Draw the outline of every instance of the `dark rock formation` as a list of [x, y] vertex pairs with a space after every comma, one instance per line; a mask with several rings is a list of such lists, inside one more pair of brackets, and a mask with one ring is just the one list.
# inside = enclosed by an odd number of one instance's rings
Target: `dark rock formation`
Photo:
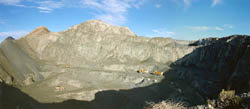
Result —
[[213, 44], [215, 41], [219, 39], [220, 38], [203, 38], [205, 39], [200, 39], [190, 44], [190, 46], [204, 46]]
[[235, 36], [226, 37], [211, 41], [212, 44], [206, 44], [195, 50], [190, 54], [179, 60], [175, 63], [179, 66], [185, 67], [185, 70], [180, 74], [185, 76], [183, 78], [187, 79], [193, 86], [198, 88], [200, 92], [208, 97], [215, 96], [222, 89], [230, 89], [235, 90], [239, 93], [246, 90], [249, 90], [250, 68], [250, 38], [249, 36], [239, 35], [233, 35]]

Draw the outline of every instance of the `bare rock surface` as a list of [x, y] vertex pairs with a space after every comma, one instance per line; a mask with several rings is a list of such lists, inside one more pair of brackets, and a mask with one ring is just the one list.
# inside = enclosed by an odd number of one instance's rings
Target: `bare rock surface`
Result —
[[[30, 96], [36, 101], [40, 103], [62, 102], [69, 99], [98, 102], [96, 104], [109, 108], [115, 108], [108, 103], [114, 102], [112, 99], [116, 100], [116, 104], [124, 105], [124, 108], [130, 108], [134, 106], [138, 108], [142, 107], [146, 100], [158, 100], [161, 96], [167, 90], [172, 93], [176, 94], [169, 96], [173, 98], [177, 96], [176, 87], [172, 87], [165, 89], [161, 82], [165, 77], [149, 74], [155, 71], [166, 71], [170, 69], [169, 65], [173, 62], [192, 52], [196, 47], [187, 46], [191, 43], [188, 41], [180, 41], [169, 38], [149, 38], [138, 36], [126, 27], [113, 26], [98, 20], [90, 20], [72, 27], [64, 31], [58, 32], [51, 32], [45, 27], [39, 27], [26, 36], [16, 40], [11, 37], [2, 42], [0, 55], [1, 69], [0, 77], [7, 83], [9, 80], [9, 85], [13, 84], [23, 92]], [[142, 69], [148, 71], [148, 73], [136, 73]], [[182, 98], [191, 99], [182, 95], [178, 96]], [[9, 97], [4, 96], [5, 100]], [[15, 90], [7, 86], [6, 90], [9, 88]], [[92, 108], [100, 108], [95, 106]], [[154, 84], [157, 86], [150, 86]], [[11, 90], [9, 94], [11, 97]], [[32, 108], [38, 108], [36, 106]], [[18, 93], [14, 91], [13, 93]]]
[[[10, 37], [8, 38], [2, 42], [0, 47], [2, 51], [2, 52], [7, 59], [12, 68], [11, 69], [13, 69], [6, 74], [9, 74], [14, 79], [21, 85], [27, 85], [31, 84], [32, 81], [38, 81], [43, 79], [43, 78], [39, 73], [40, 69], [39, 68], [39, 64], [34, 60], [27, 55], [15, 42], [16, 41]], [[10, 70], [10, 69], [6, 68], [7, 72]], [[3, 64], [5, 64], [4, 62]]]
[[[217, 94], [220, 89], [227, 88], [239, 90], [244, 87], [249, 90], [249, 52], [248, 48], [249, 36], [235, 36], [222, 38], [206, 39], [195, 42], [189, 41], [176, 40], [169, 38], [150, 38], [138, 36], [126, 27], [113, 26], [104, 22], [97, 20], [91, 20], [71, 27], [65, 31], [57, 32], [51, 32], [45, 27], [39, 27], [26, 36], [16, 40], [10, 37], [1, 43], [0, 48], [0, 78], [3, 82], [2, 94], [3, 104], [3, 108], [14, 109], [83, 109], [143, 109], [147, 102], [158, 102], [162, 100], [171, 99], [177, 102], [182, 102], [187, 106], [192, 106], [204, 104], [207, 96]], [[155, 70], [157, 72], [164, 72], [164, 76], [154, 75]], [[138, 73], [139, 70], [146, 71]]]
[[[233, 36], [221, 38], [214, 40], [207, 40], [207, 43], [213, 43], [211, 44], [206, 44], [200, 47], [195, 50], [190, 54], [181, 59], [176, 62], [176, 65], [181, 68], [177, 68], [181, 78], [185, 78], [187, 80], [203, 94], [210, 97], [214, 96], [223, 89], [227, 89], [236, 90], [236, 92], [241, 93], [245, 91], [249, 91], [250, 70], [249, 66], [250, 66], [249, 56], [250, 58], [250, 37], [246, 35], [233, 35]], [[192, 67], [192, 69], [189, 68]]]

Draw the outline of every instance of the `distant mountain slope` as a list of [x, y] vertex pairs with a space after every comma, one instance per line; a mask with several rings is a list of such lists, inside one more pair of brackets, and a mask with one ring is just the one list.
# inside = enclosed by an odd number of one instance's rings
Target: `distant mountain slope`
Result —
[[[169, 65], [173, 62], [187, 54], [193, 51], [196, 47], [187, 46], [191, 43], [188, 41], [180, 41], [169, 38], [149, 38], [138, 36], [126, 27], [113, 26], [98, 20], [91, 20], [74, 26], [64, 31], [58, 32], [51, 32], [45, 27], [39, 27], [24, 37], [15, 40], [11, 37], [2, 42], [0, 46], [1, 52], [4, 58], [0, 61], [2, 64], [3, 72], [0, 72], [2, 79], [19, 86], [23, 86], [23, 90], [42, 101], [46, 102], [47, 98], [45, 100], [40, 97], [42, 95], [35, 95], [38, 93], [42, 94], [45, 87], [48, 91], [52, 91], [55, 87], [60, 86], [65, 87], [68, 91], [61, 94], [61, 99], [68, 99], [91, 100], [98, 91], [110, 89], [127, 89], [135, 87], [144, 86], [152, 84], [156, 81], [160, 81], [163, 77], [151, 75], [155, 70], [160, 71], [165, 71], [169, 69]], [[80, 98], [74, 95], [71, 91], [77, 91], [74, 93], [86, 95], [85, 97]], [[142, 74], [138, 74], [137, 71], [142, 69], [148, 71], [148, 73]], [[59, 100], [52, 97], [56, 97], [57, 96], [52, 95], [50, 99]], [[39, 87], [31, 90], [30, 88], [37, 86]], [[108, 85], [103, 85], [104, 82]], [[7, 63], [2, 62], [7, 61]]]
[[[222, 88], [235, 89], [237, 93], [249, 90], [250, 62], [250, 55], [249, 48], [250, 40], [249, 36], [239, 35], [221, 38], [213, 38], [200, 40], [195, 42], [189, 41], [176, 40], [169, 38], [150, 38], [138, 36], [126, 27], [113, 26], [104, 22], [97, 20], [90, 20], [60, 32], [51, 32], [45, 27], [39, 27], [26, 36], [16, 40], [10, 37], [3, 41], [0, 45], [0, 83], [3, 81], [9, 85], [13, 85], [14, 87], [5, 86], [5, 92], [1, 92], [1, 83], [0, 86], [0, 97], [5, 94], [3, 98], [7, 98], [6, 102], [13, 103], [20, 103], [21, 109], [26, 106], [40, 109], [44, 106], [49, 109], [53, 108], [55, 102], [61, 102], [73, 99], [77, 103], [91, 106], [95, 109], [103, 108], [110, 109], [138, 109], [142, 109], [147, 101], [152, 101], [157, 102], [161, 100], [172, 99], [178, 102], [184, 102], [187, 107], [204, 103], [206, 98], [215, 97]], [[33, 100], [35, 104], [29, 104], [29, 101], [23, 101], [21, 97], [16, 100], [14, 97], [20, 88], [22, 98], [22, 92], [31, 97], [24, 96], [29, 100]], [[154, 72], [160, 73], [164, 72], [164, 76], [155, 75]], [[70, 107], [76, 104], [65, 104]], [[66, 107], [59, 105], [57, 106], [67, 109]], [[6, 90], [11, 90], [9, 94]], [[16, 86], [18, 90], [14, 90]]]
[[105, 62], [125, 63], [144, 62], [149, 61], [159, 63], [163, 63], [172, 62], [182, 57], [187, 53], [191, 52], [194, 48], [185, 46], [185, 44], [177, 43], [179, 42], [169, 38], [153, 38], [153, 39], [142, 37], [137, 36], [126, 27], [118, 27], [107, 24], [101, 21], [88, 21], [81, 24], [72, 27], [65, 31], [60, 32], [56, 33], [49, 32], [45, 27], [38, 28], [23, 38], [28, 42], [28, 43], [31, 48], [36, 52], [39, 59], [44, 60], [56, 60], [57, 63], [69, 64], [72, 66], [78, 66], [82, 64], [86, 64], [107, 63]]

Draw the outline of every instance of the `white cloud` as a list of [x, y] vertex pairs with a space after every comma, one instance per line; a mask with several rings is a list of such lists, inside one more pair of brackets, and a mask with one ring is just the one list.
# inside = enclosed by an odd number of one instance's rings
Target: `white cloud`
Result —
[[124, 15], [120, 15], [106, 14], [99, 14], [101, 15], [97, 15], [93, 18], [96, 19], [100, 19], [108, 23], [113, 25], [117, 25], [124, 24], [127, 20], [127, 19]]
[[[22, 7], [36, 8], [40, 10], [40, 12], [46, 11], [50, 12], [54, 9], [58, 8], [62, 8], [64, 3], [62, 2], [69, 3], [67, 2], [72, 0], [62, 0], [58, 1], [48, 0], [41, 0], [43, 1], [39, 0], [40, 1], [36, 0], [0, 0], [0, 4], [15, 6]], [[24, 2], [28, 2], [32, 4], [31, 6], [27, 6], [22, 3]], [[39, 5], [38, 7], [35, 5]]]
[[148, 1], [150, 0], [126, 0], [129, 1], [135, 2], [131, 4], [132, 6], [138, 9], [140, 8], [140, 6], [144, 4]]
[[24, 3], [21, 1], [27, 2], [31, 4], [31, 6], [26, 6], [24, 7], [34, 8], [38, 9], [40, 13], [50, 13], [54, 10], [56, 9], [69, 7], [72, 8], [87, 8], [92, 9], [95, 11], [93, 15], [94, 15], [93, 19], [99, 19], [105, 21], [114, 25], [120, 25], [126, 23], [127, 19], [127, 14], [129, 9], [132, 8], [138, 8], [146, 2], [149, 0], [78, 0], [80, 1], [76, 0], [0, 0], [0, 3], [8, 5], [21, 5]]
[[17, 4], [21, 2], [21, 0], [0, 0], [0, 3], [8, 5], [12, 5]]
[[185, 10], [189, 8], [192, 4], [194, 2], [199, 0], [168, 0], [176, 4], [178, 8], [179, 7], [183, 7], [184, 9]]
[[62, 1], [43, 1], [41, 2], [37, 2], [41, 5], [39, 6], [50, 8], [60, 8], [64, 6], [62, 5], [64, 5]]
[[212, 26], [185, 26], [186, 28], [191, 30], [194, 31], [206, 31], [210, 30], [223, 31], [227, 29], [231, 29], [235, 27], [234, 26], [230, 24], [225, 24], [221, 26], [210, 27]]
[[216, 6], [216, 5], [221, 3], [223, 1], [221, 0], [213, 0], [212, 3], [212, 7]]
[[64, 5], [65, 4], [61, 1], [43, 1], [39, 2], [35, 2], [41, 6], [38, 6], [37, 9], [41, 10], [38, 12], [45, 13], [49, 13], [55, 9], [62, 8]]
[[46, 10], [51, 11], [53, 9], [46, 7], [36, 7], [41, 10]]
[[155, 37], [157, 36], [170, 37], [174, 37], [172, 36], [176, 34], [177, 33], [170, 31], [169, 32], [166, 28], [163, 28], [159, 29], [152, 29], [152, 32], [155, 34], [149, 36]]
[[22, 36], [24, 36], [28, 34], [29, 32], [22, 30], [18, 30], [20, 31], [12, 31], [4, 32], [0, 32], [0, 37], [6, 37], [11, 36], [17, 39], [18, 38]]
[[234, 27], [234, 25], [230, 24], [225, 24], [223, 25], [226, 29], [227, 28], [233, 29]]
[[215, 30], [219, 31], [223, 31], [224, 29], [220, 27], [215, 27]]
[[[139, 0], [101, 0], [103, 1], [95, 0], [82, 0], [82, 3], [85, 8], [90, 8], [95, 10], [96, 12], [94, 15], [94, 19], [99, 19], [114, 25], [119, 25], [123, 24], [127, 21], [127, 17], [128, 9], [133, 7], [137, 8], [144, 3]], [[146, 0], [141, 0], [144, 1]]]
[[0, 4], [8, 5], [22, 7], [26, 7], [24, 5], [20, 4], [23, 0], [0, 0]]
[[185, 7], [189, 7], [191, 4], [191, 0], [183, 0], [183, 1], [185, 5]]
[[45, 13], [51, 13], [51, 12], [53, 9], [46, 7], [37, 7], [40, 11], [38, 12]]
[[[185, 9], [189, 8], [194, 2], [198, 2], [203, 0], [168, 0], [174, 2], [176, 4], [180, 7], [181, 6], [185, 7], [183, 8]], [[211, 0], [212, 4], [210, 5], [213, 7], [221, 3], [222, 3], [223, 0]]]
[[187, 28], [192, 30], [193, 31], [207, 31], [211, 28], [210, 27], [206, 26], [188, 26]]
[[155, 7], [157, 8], [161, 8], [163, 6], [159, 4], [156, 4]]
[[51, 11], [45, 10], [41, 10], [38, 12], [43, 13], [51, 13]]

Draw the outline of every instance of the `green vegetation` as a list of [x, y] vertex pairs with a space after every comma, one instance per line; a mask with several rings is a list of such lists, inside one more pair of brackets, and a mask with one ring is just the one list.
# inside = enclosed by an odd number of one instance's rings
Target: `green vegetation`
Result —
[[242, 102], [242, 98], [236, 95], [235, 96], [235, 92], [234, 90], [230, 90], [226, 91], [224, 89], [220, 92], [219, 97], [219, 105], [218, 103], [219, 107], [226, 108], [240, 108]]

